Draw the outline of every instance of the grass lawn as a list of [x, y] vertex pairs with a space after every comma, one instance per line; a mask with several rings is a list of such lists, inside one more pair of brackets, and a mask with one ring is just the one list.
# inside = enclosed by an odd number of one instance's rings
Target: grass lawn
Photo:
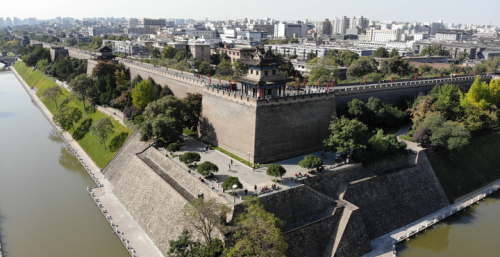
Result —
[[[114, 127], [114, 133], [108, 137], [105, 143], [107, 149], [104, 149], [104, 145], [98, 142], [98, 138], [90, 135], [89, 129], [93, 122], [103, 118], [110, 117], [96, 110], [93, 112], [86, 113], [83, 106], [83, 102], [73, 98], [68, 104], [70, 106], [75, 106], [81, 109], [83, 116], [79, 123], [74, 125], [75, 131], [71, 129], [68, 131], [78, 142], [81, 146], [100, 168], [104, 168], [114, 156], [118, 150], [130, 135], [132, 131], [122, 125], [117, 121], [111, 118], [110, 119]], [[33, 71], [22, 62], [17, 62], [14, 66], [23, 79], [31, 86], [35, 86], [39, 90], [37, 93], [38, 97], [42, 96], [44, 91], [51, 87], [58, 85], [37, 71]], [[57, 113], [56, 105], [53, 101], [46, 99], [42, 99], [42, 101], [50, 111], [53, 114]], [[68, 97], [72, 94], [64, 88], [62, 88], [63, 96], [59, 97], [57, 101], [59, 105]]]
[[497, 129], [489, 133], [487, 132], [483, 135], [472, 138], [470, 144], [457, 153], [452, 153], [442, 152], [429, 154], [430, 161], [445, 191], [451, 200], [455, 200], [457, 198], [480, 188], [500, 178], [500, 130]]

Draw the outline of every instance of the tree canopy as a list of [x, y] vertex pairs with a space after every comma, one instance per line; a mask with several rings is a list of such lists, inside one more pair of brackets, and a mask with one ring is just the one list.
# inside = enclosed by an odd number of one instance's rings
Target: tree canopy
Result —
[[148, 140], [155, 137], [171, 142], [176, 142], [182, 133], [186, 123], [187, 119], [186, 111], [187, 107], [186, 103], [172, 95], [168, 95], [164, 97], [148, 104], [143, 114], [145, 119], [141, 125], [141, 140]]
[[309, 155], [305, 156], [303, 160], [302, 160], [298, 163], [300, 167], [309, 169], [316, 168], [317, 168], [323, 165], [323, 163], [322, 159], [316, 156], [312, 155]]
[[92, 136], [96, 136], [100, 142], [104, 145], [104, 149], [106, 149], [105, 143], [108, 136], [109, 135], [114, 133], [114, 127], [109, 117], [108, 117], [97, 120], [93, 123], [90, 128], [90, 133]]
[[374, 57], [387, 58], [389, 57], [389, 53], [386, 48], [382, 47], [380, 47], [375, 51], [373, 52], [372, 56]]
[[197, 172], [202, 175], [204, 176], [208, 176], [213, 172], [218, 172], [218, 166], [208, 161], [206, 161], [197, 167]]
[[286, 169], [282, 166], [278, 164], [270, 164], [266, 171], [266, 174], [270, 176], [274, 176], [277, 178], [278, 176], [282, 177], [286, 172]]
[[351, 153], [351, 149], [354, 153], [359, 150], [366, 149], [366, 145], [368, 140], [368, 127], [357, 119], [349, 119], [343, 116], [340, 119], [336, 118], [332, 121], [329, 128], [332, 134], [328, 138], [324, 140], [324, 144], [327, 148], [339, 153], [344, 152], [349, 156]]
[[181, 157], [180, 155], [179, 160], [187, 165], [188, 165], [194, 162], [200, 161], [201, 158], [199, 154], [195, 152], [185, 152]]
[[156, 94], [152, 83], [150, 80], [142, 81], [136, 85], [135, 90], [132, 95], [134, 105], [140, 109], [145, 109], [148, 104], [156, 100]]
[[227, 190], [232, 189], [233, 185], [237, 185], [237, 188], [241, 188], [243, 187], [238, 178], [236, 177], [231, 177], [231, 176], [227, 178], [223, 181], [222, 187]]

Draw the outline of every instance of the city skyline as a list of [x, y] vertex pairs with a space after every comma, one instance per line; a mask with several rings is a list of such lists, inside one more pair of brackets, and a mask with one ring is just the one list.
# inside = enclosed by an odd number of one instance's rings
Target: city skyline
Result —
[[[334, 3], [322, 0], [315, 0], [307, 2], [310, 10], [304, 8], [304, 2], [295, 0], [289, 1], [274, 1], [270, 3], [258, 0], [248, 4], [238, 4], [222, 0], [211, 2], [207, 6], [203, 6], [206, 2], [195, 0], [192, 5], [203, 8], [195, 8], [182, 4], [168, 3], [157, 1], [150, 1], [147, 6], [136, 6], [132, 8], [127, 7], [134, 3], [130, 1], [124, 1], [118, 6], [114, 6], [111, 12], [108, 8], [95, 8], [103, 3], [96, 0], [90, 0], [83, 4], [76, 6], [72, 3], [62, 7], [59, 1], [47, 0], [42, 3], [34, 2], [27, 7], [21, 9], [13, 2], [4, 3], [0, 17], [17, 17], [22, 19], [32, 17], [39, 19], [53, 19], [57, 17], [71, 17], [79, 19], [96, 17], [135, 18], [147, 17], [152, 18], [179, 18], [199, 20], [223, 20], [227, 19], [232, 20], [245, 18], [254, 19], [263, 19], [267, 17], [279, 20], [304, 20], [317, 21], [344, 16], [350, 17], [357, 16], [364, 16], [371, 20], [386, 21], [409, 22], [415, 21], [420, 22], [442, 20], [446, 23], [451, 23], [493, 25], [500, 25], [500, 18], [495, 11], [500, 9], [500, 1], [486, 0], [475, 1], [475, 6], [484, 6], [480, 12], [470, 12], [468, 8], [464, 8], [465, 0], [455, 1], [453, 5], [427, 0], [420, 1], [419, 5], [410, 7], [401, 5], [399, 1], [389, 0], [384, 0], [373, 2], [362, 0], [357, 0], [344, 3]], [[243, 7], [241, 12], [235, 12], [239, 7]], [[155, 3], [160, 8], [151, 8]], [[354, 5], [357, 8], [349, 8]], [[170, 12], [169, 9], [176, 9]], [[377, 13], [372, 10], [379, 10]], [[53, 7], [58, 4], [58, 8]]]

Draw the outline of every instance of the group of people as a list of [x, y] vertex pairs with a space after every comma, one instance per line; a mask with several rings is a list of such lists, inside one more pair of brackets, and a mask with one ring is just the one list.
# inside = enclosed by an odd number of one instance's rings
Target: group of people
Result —
[[[295, 178], [297, 178], [295, 179], [300, 178], [304, 176], [300, 173], [302, 172], [297, 173], [299, 174], [295, 173]], [[306, 173], [305, 177], [308, 178], [309, 178], [309, 174]]]
[[[261, 187], [261, 192], [265, 192], [270, 189], [266, 186], [262, 186], [264, 187]], [[277, 189], [277, 185], [276, 184], [272, 184], [271, 186], [271, 190], [275, 190]], [[254, 190], [257, 191], [257, 187], [258, 189], [257, 185], [254, 185]]]

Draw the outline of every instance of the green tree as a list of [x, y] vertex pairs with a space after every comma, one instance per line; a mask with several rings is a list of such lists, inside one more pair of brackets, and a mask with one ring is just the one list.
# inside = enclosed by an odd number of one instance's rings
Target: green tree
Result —
[[[343, 66], [347, 67], [349, 66], [358, 59], [359, 59], [359, 55], [356, 53], [349, 50], [343, 50], [340, 54], [340, 58]], [[334, 62], [338, 63], [337, 61]]]
[[219, 170], [217, 165], [214, 164], [208, 161], [206, 161], [197, 167], [197, 172], [202, 175], [205, 176], [211, 176], [209, 175], [213, 172], [217, 172]]
[[437, 44], [435, 45], [429, 46], [423, 49], [420, 53], [421, 56], [427, 55], [431, 55], [450, 56], [449, 52], [447, 50], [443, 50], [441, 44]]
[[307, 59], [309, 60], [313, 59], [317, 57], [317, 54], [312, 52], [309, 52], [307, 55]]
[[227, 190], [228, 190], [232, 189], [233, 185], [237, 185], [237, 188], [241, 188], [243, 187], [238, 178], [236, 177], [230, 177], [232, 176], [228, 177], [223, 181], [222, 187]]
[[57, 101], [59, 97], [63, 95], [61, 87], [57, 86], [53, 86], [44, 91], [43, 96], [43, 97], [53, 101], [55, 104], [57, 109], [59, 108], [58, 105]]
[[329, 128], [332, 133], [328, 138], [324, 140], [324, 144], [327, 148], [332, 150], [336, 152], [345, 152], [349, 157], [351, 154], [351, 149], [354, 153], [359, 150], [366, 149], [366, 147], [368, 140], [367, 136], [368, 132], [368, 127], [364, 124], [356, 119], [349, 119], [345, 117], [341, 117], [340, 119], [336, 118], [332, 121]]
[[59, 109], [57, 114], [53, 116], [53, 120], [62, 128], [67, 131], [70, 127], [74, 130], [72, 131], [75, 132], [74, 123], [76, 123], [80, 121], [83, 115], [80, 109], [76, 107], [70, 106], [66, 106], [60, 109]]
[[100, 48], [98, 47], [102, 46], [102, 42], [103, 42], [101, 38], [98, 36], [94, 36], [92, 39], [91, 47], [95, 49]]
[[162, 138], [167, 141], [176, 142], [182, 133], [187, 121], [186, 111], [187, 107], [185, 102], [172, 95], [168, 95], [156, 101], [149, 103], [143, 114], [145, 118], [144, 122], [141, 125], [141, 140], [149, 140], [156, 136], [158, 138]]
[[186, 60], [190, 58], [193, 55], [189, 52], [185, 51], [180, 51], [176, 53], [174, 58], [179, 62], [182, 60]]
[[91, 77], [95, 79], [101, 78], [107, 76], [114, 76], [115, 72], [117, 69], [114, 63], [110, 61], [109, 62], [99, 61], [97, 65], [93, 68]]
[[73, 66], [69, 58], [67, 57], [59, 57], [56, 62], [55, 65], [57, 77], [62, 80], [67, 80], [68, 76], [74, 71]]
[[231, 63], [231, 61], [227, 59], [223, 59], [217, 66], [216, 73], [222, 76], [234, 75], [233, 74], [234, 72]]
[[393, 48], [389, 55], [389, 57], [399, 56], [399, 54], [398, 50], [394, 48], [394, 50]]
[[407, 76], [415, 73], [417, 71], [416, 70], [412, 64], [405, 60], [400, 56], [399, 55], [386, 60], [384, 60], [381, 64], [381, 68], [380, 70], [385, 74], [396, 74], [400, 76]]
[[464, 126], [456, 122], [450, 121], [445, 121], [441, 127], [437, 127], [432, 130], [432, 135], [430, 139], [433, 146], [438, 147], [442, 147], [448, 149], [449, 151], [458, 150], [466, 146], [469, 142], [470, 136], [470, 132], [466, 130]]
[[364, 57], [360, 58], [353, 63], [348, 67], [348, 71], [346, 75], [354, 77], [359, 77], [367, 75], [371, 73], [379, 71], [378, 70], [378, 63], [373, 57], [369, 56], [370, 57]]
[[169, 240], [170, 247], [167, 253], [169, 257], [218, 257], [222, 255], [223, 249], [223, 244], [221, 240], [217, 238], [212, 239], [210, 243], [202, 244], [198, 242], [191, 240], [191, 236], [190, 232], [185, 228], [177, 240]]
[[262, 256], [285, 257], [285, 253], [288, 247], [283, 234], [284, 222], [282, 221], [273, 214], [265, 211], [258, 197], [246, 197], [243, 204], [245, 207], [245, 211], [237, 215], [235, 219], [235, 224], [237, 228], [233, 236], [235, 242], [234, 246], [229, 249], [227, 256]]
[[100, 142], [104, 145], [104, 149], [106, 149], [105, 143], [108, 136], [114, 133], [114, 127], [109, 117], [107, 117], [98, 120], [91, 125], [90, 129], [90, 133], [92, 136], [96, 136]]
[[45, 72], [46, 68], [49, 64], [49, 61], [46, 59], [43, 59], [39, 60], [36, 64], [37, 69], [42, 72]]
[[235, 75], [243, 75], [247, 73], [248, 73], [249, 66], [248, 65], [243, 63], [238, 60], [236, 60], [233, 64]]
[[85, 105], [86, 100], [89, 96], [92, 88], [93, 86], [93, 81], [85, 74], [81, 74], [72, 79], [73, 80], [69, 83], [69, 87], [74, 95], [80, 100], [83, 102], [84, 109], [87, 110], [86, 106]]
[[382, 47], [380, 47], [375, 51], [373, 52], [372, 56], [374, 57], [387, 58], [389, 57], [389, 53], [386, 48]]
[[199, 73], [203, 74], [204, 75], [210, 74], [213, 75], [215, 74], [215, 71], [211, 64], [211, 62], [210, 60], [206, 60], [201, 63], [198, 69]]
[[138, 75], [135, 77], [134, 78], [131, 83], [131, 88], [135, 88], [138, 83], [143, 81], [143, 78], [139, 75]]
[[181, 157], [180, 155], [179, 160], [187, 165], [190, 165], [191, 163], [200, 161], [200, 157], [201, 158], [199, 154], [195, 152], [185, 152]]
[[180, 148], [179, 144], [175, 143], [170, 143], [172, 144], [169, 144], [167, 148], [170, 153], [175, 152], [180, 150]]
[[187, 116], [187, 124], [190, 129], [196, 129], [198, 124], [202, 109], [202, 101], [203, 95], [199, 93], [188, 93], [184, 100], [186, 102], [187, 108], [186, 112]]
[[299, 43], [299, 40], [296, 38], [292, 38], [289, 42], [293, 44]]
[[162, 54], [159, 49], [153, 46], [150, 50], [149, 55], [153, 58], [161, 58]]
[[322, 159], [313, 155], [308, 155], [306, 156], [305, 156], [303, 160], [302, 160], [298, 163], [300, 167], [304, 168], [309, 169], [317, 168], [323, 165], [323, 163]]
[[156, 100], [156, 95], [154, 91], [154, 88], [151, 82], [151, 81], [146, 80], [146, 81], [139, 82], [135, 88], [135, 90], [132, 95], [134, 105], [140, 109], [145, 109], [148, 104]]
[[203, 236], [205, 242], [210, 244], [217, 230], [224, 231], [225, 227], [224, 222], [226, 218], [226, 214], [230, 212], [230, 208], [213, 198], [209, 199], [198, 198], [185, 205], [182, 211], [182, 216], [180, 220], [185, 224], [187, 224], [194, 230]]
[[174, 58], [178, 51], [175, 47], [171, 46], [167, 46], [169, 47], [163, 49], [162, 52], [162, 58], [170, 59]]
[[117, 85], [119, 89], [119, 91], [123, 91], [129, 88], [129, 83], [126, 76], [125, 71], [121, 71], [117, 69], [115, 72], [116, 82]]
[[267, 168], [266, 173], [267, 175], [271, 176], [275, 176], [276, 178], [276, 180], [279, 175], [282, 179], [282, 176], [286, 173], [286, 169], [282, 166], [278, 164], [272, 164]]

